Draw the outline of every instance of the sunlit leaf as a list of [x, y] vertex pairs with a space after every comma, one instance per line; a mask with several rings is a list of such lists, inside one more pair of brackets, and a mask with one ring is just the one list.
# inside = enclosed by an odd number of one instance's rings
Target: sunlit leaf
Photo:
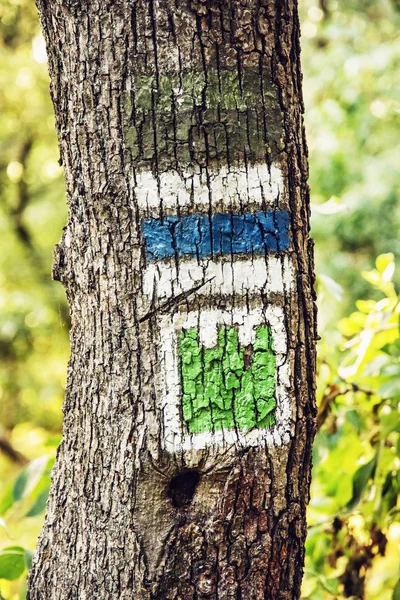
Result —
[[15, 580], [23, 573], [26, 567], [25, 556], [25, 549], [18, 546], [11, 546], [13, 547], [4, 548], [0, 553], [0, 578], [8, 580]]
[[30, 569], [32, 565], [33, 553], [31, 550], [27, 549], [25, 549], [24, 552], [24, 557], [25, 565], [28, 570]]
[[15, 502], [30, 494], [38, 483], [45, 471], [49, 458], [47, 455], [38, 458], [31, 462], [25, 467], [23, 469], [15, 482], [13, 489], [13, 495]]
[[328, 292], [339, 301], [341, 301], [343, 294], [343, 288], [335, 281], [330, 277], [326, 275], [322, 274], [319, 274], [319, 279], [321, 280], [325, 287]]
[[38, 515], [44, 511], [45, 510], [49, 492], [49, 488], [46, 488], [39, 494], [34, 503], [26, 515], [28, 517], [33, 517]]
[[344, 204], [340, 202], [340, 199], [332, 196], [329, 200], [321, 204], [312, 204], [311, 208], [313, 213], [318, 213], [322, 215], [331, 215], [340, 213], [348, 211], [348, 207]]
[[369, 481], [373, 476], [376, 466], [377, 458], [376, 454], [369, 462], [365, 464], [360, 466], [356, 472], [353, 477], [352, 484], [352, 496], [351, 500], [347, 503], [346, 508], [350, 510], [354, 508], [360, 501]]
[[400, 600], [400, 579], [399, 579], [395, 586], [393, 590], [392, 600]]
[[376, 302], [372, 300], [357, 300], [356, 302], [356, 306], [359, 311], [367, 314], [373, 310], [374, 310], [375, 306], [376, 306]]
[[380, 419], [381, 437], [385, 438], [392, 432], [396, 431], [400, 432], [400, 414], [397, 410], [391, 412], [387, 414], [382, 415]]
[[383, 274], [389, 266], [393, 265], [394, 268], [394, 254], [392, 253], [385, 253], [387, 254], [382, 254], [377, 257], [376, 260], [376, 267], [379, 273]]
[[0, 527], [1, 527], [7, 532], [8, 532], [8, 528], [6, 522], [3, 518], [0, 518]]
[[2, 515], [6, 513], [12, 506], [14, 502], [12, 487], [13, 486], [9, 485], [0, 500], [0, 514]]
[[377, 392], [379, 396], [383, 399], [387, 399], [399, 396], [400, 394], [400, 377], [396, 377], [389, 380], [384, 383], [379, 387]]
[[372, 270], [370, 271], [362, 271], [361, 274], [364, 279], [370, 283], [375, 286], [379, 285], [381, 281], [381, 277], [378, 271], [376, 270]]

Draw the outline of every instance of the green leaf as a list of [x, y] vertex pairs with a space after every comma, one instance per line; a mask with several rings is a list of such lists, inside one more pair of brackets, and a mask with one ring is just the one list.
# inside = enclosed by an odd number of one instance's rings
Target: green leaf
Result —
[[377, 455], [375, 455], [372, 460], [367, 463], [360, 466], [357, 470], [353, 476], [352, 483], [352, 497], [345, 507], [351, 511], [360, 501], [362, 497], [364, 491], [369, 481], [373, 476], [375, 471], [377, 460]]
[[376, 260], [376, 266], [379, 273], [384, 274], [385, 272], [388, 268], [389, 267], [390, 271], [393, 267], [393, 273], [394, 271], [394, 254], [392, 253], [385, 253], [387, 254], [382, 254], [377, 257]]
[[4, 494], [0, 500], [0, 515], [2, 515], [6, 513], [13, 505], [14, 501], [12, 489], [12, 485], [8, 486]]
[[368, 314], [373, 310], [374, 310], [376, 306], [376, 302], [372, 300], [357, 300], [355, 304], [356, 304], [357, 309], [361, 312]]
[[373, 270], [371, 271], [363, 271], [361, 272], [361, 276], [367, 281], [372, 284], [372, 285], [377, 286], [381, 283], [381, 278], [378, 271], [377, 270]]
[[399, 579], [395, 586], [393, 590], [392, 600], [400, 600], [400, 579]]
[[24, 553], [24, 557], [25, 565], [28, 570], [30, 569], [32, 565], [33, 553], [31, 550], [27, 549], [25, 549]]
[[26, 579], [22, 582], [20, 590], [19, 600], [26, 600], [27, 588], [27, 583]]
[[328, 292], [335, 298], [339, 301], [341, 301], [343, 296], [343, 288], [334, 280], [328, 276], [320, 273], [319, 278]]
[[382, 494], [380, 504], [380, 509], [383, 517], [385, 518], [386, 515], [396, 507], [397, 503], [398, 496], [398, 492], [396, 483], [396, 479], [390, 471], [386, 476], [384, 483], [382, 487]]
[[391, 398], [396, 397], [400, 394], [400, 377], [392, 378], [381, 385], [378, 389], [377, 394], [383, 399], [387, 399]]
[[34, 503], [26, 515], [28, 517], [33, 517], [38, 515], [44, 511], [46, 507], [46, 504], [49, 492], [49, 487], [45, 489], [39, 494]]
[[329, 200], [321, 204], [312, 203], [311, 207], [312, 209], [312, 213], [316, 213], [324, 215], [331, 215], [340, 213], [345, 211], [348, 212], [348, 208], [345, 204], [341, 204], [339, 198], [332, 196]]
[[397, 411], [392, 411], [388, 414], [385, 414], [381, 416], [380, 420], [381, 438], [386, 438], [391, 432], [396, 431], [400, 431], [400, 413], [396, 410]]
[[4, 528], [4, 530], [5, 530], [7, 534], [8, 532], [8, 528], [6, 523], [4, 519], [2, 518], [0, 518], [0, 527]]
[[318, 578], [319, 581], [324, 590], [325, 590], [329, 593], [335, 596], [337, 596], [338, 592], [338, 581], [336, 578], [331, 580], [329, 580], [324, 576], [321, 573]]
[[400, 364], [395, 364], [391, 363], [386, 365], [382, 367], [381, 371], [381, 375], [386, 376], [399, 376], [400, 378]]
[[45, 455], [34, 460], [22, 469], [14, 484], [13, 491], [13, 497], [16, 502], [29, 495], [33, 490], [39, 481], [45, 471], [48, 461], [48, 456]]
[[4, 548], [0, 553], [0, 578], [8, 580], [15, 580], [23, 573], [26, 567], [25, 556], [25, 549], [18, 546], [14, 546], [12, 547]]
[[387, 344], [385, 344], [381, 349], [381, 351], [385, 352], [387, 354], [392, 355], [396, 357], [398, 357], [400, 353], [400, 338], [391, 343]]

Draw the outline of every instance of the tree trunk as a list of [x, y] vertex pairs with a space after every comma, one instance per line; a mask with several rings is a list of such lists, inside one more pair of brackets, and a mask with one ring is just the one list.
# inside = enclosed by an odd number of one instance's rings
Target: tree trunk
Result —
[[299, 598], [306, 535], [305, 512], [308, 501], [314, 421], [315, 320], [313, 300], [313, 261], [310, 241], [306, 143], [303, 130], [298, 16], [294, 0], [37, 0], [47, 45], [52, 92], [69, 205], [69, 221], [56, 251], [54, 277], [65, 285], [71, 310], [71, 355], [64, 411], [64, 434], [57, 458], [45, 523], [29, 579], [28, 600], [129, 600], [250, 599], [291, 600]]

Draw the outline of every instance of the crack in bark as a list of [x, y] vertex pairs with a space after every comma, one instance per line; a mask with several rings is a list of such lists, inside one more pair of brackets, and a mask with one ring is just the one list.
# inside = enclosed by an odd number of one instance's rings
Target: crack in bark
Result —
[[187, 299], [213, 280], [216, 277], [212, 277], [205, 281], [199, 282], [191, 288], [172, 298], [147, 313], [142, 317], [138, 319], [139, 323], [142, 323], [150, 319], [156, 315], [161, 313], [168, 312], [174, 307], [187, 300]]

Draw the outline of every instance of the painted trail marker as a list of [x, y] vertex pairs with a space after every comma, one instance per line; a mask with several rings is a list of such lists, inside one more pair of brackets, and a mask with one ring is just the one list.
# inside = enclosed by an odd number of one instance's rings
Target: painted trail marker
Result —
[[269, 427], [275, 423], [273, 412], [276, 406], [275, 393], [276, 358], [273, 349], [273, 343], [270, 326], [261, 325], [256, 328], [254, 343], [246, 347], [239, 345], [237, 328], [224, 326], [218, 330], [218, 342], [214, 348], [206, 348], [199, 342], [199, 333], [197, 329], [182, 330], [178, 339], [179, 378], [184, 421], [190, 433], [202, 433], [235, 429], [245, 431], [256, 427], [260, 428]]
[[[165, 447], [172, 451], [191, 448], [200, 449], [212, 444], [223, 444], [238, 443], [244, 446], [258, 445], [264, 441], [270, 444], [280, 444], [288, 441], [291, 415], [289, 363], [287, 359], [287, 340], [283, 312], [280, 307], [270, 306], [265, 309], [258, 307], [248, 311], [246, 307], [239, 309], [192, 311], [186, 314], [164, 315], [159, 319], [161, 338], [160, 349], [163, 385], [163, 414]], [[238, 380], [240, 375], [239, 389], [242, 397], [246, 394], [246, 386], [250, 383], [255, 387], [259, 384], [259, 396], [253, 395], [254, 411], [248, 418], [241, 419], [237, 411], [230, 410], [233, 427], [227, 426], [222, 417], [211, 432], [207, 422], [203, 424], [199, 410], [206, 401], [199, 390], [186, 389], [190, 377], [183, 378], [184, 365], [182, 332], [185, 338], [190, 331], [195, 331], [203, 354], [200, 364], [205, 364], [207, 348], [210, 352], [209, 356], [220, 351], [220, 365], [214, 364], [214, 372], [205, 377], [205, 369], [201, 374], [201, 387], [211, 383], [214, 375], [215, 399], [228, 394], [228, 401], [217, 400], [226, 409], [233, 408], [227, 406], [231, 397], [234, 404], [239, 395], [237, 388], [229, 395], [230, 383], [226, 381], [230, 371]], [[229, 354], [221, 351], [222, 342], [218, 339], [221, 332], [228, 333], [233, 331], [237, 334], [237, 368], [226, 370], [223, 374], [218, 372], [222, 362], [230, 360]], [[260, 377], [258, 381], [250, 376], [252, 382], [244, 382], [243, 378], [251, 368], [256, 369], [255, 356], [261, 350], [267, 360], [268, 377]], [[263, 328], [267, 329], [273, 343], [274, 365], [271, 360], [269, 350], [265, 345], [260, 348], [260, 332]], [[240, 374], [245, 359], [239, 355], [252, 345], [253, 354], [250, 365]], [[269, 414], [275, 422], [270, 421], [257, 428], [257, 416], [262, 419]], [[213, 421], [213, 402], [208, 402], [209, 420]], [[192, 403], [195, 420], [189, 418], [188, 402]], [[272, 370], [274, 378], [274, 389], [272, 395], [270, 386]], [[263, 414], [263, 403], [264, 410], [272, 406], [273, 411]], [[185, 392], [189, 392], [191, 399], [185, 398]], [[244, 404], [250, 405], [249, 399], [244, 399]], [[264, 383], [258, 384], [263, 378], [266, 382], [264, 391]], [[196, 376], [194, 383], [198, 383], [200, 378]], [[208, 388], [207, 392], [208, 398], [211, 392]]]
[[222, 255], [248, 254], [261, 255], [271, 252], [280, 252], [287, 251], [289, 246], [289, 239], [288, 232], [290, 216], [287, 211], [258, 211], [254, 214], [217, 213], [210, 216], [201, 214], [179, 217], [175, 215], [162, 218], [143, 219], [142, 230], [149, 260], [158, 260], [175, 257], [190, 256], [201, 258]]
[[[155, 310], [159, 348], [163, 423], [163, 443], [167, 451], [199, 449], [215, 444], [253, 446], [265, 443], [277, 445], [287, 443], [290, 437], [292, 406], [290, 398], [290, 361], [282, 300], [285, 294], [290, 294], [294, 280], [290, 254], [290, 214], [282, 201], [283, 191], [282, 177], [278, 169], [267, 170], [266, 165], [258, 165], [248, 170], [236, 168], [232, 173], [223, 168], [202, 180], [200, 175], [178, 174], [163, 175], [158, 181], [149, 173], [141, 174], [135, 188], [142, 215], [141, 226], [146, 254], [146, 266], [143, 276], [144, 293]], [[182, 295], [185, 301], [169, 310], [157, 312], [157, 305]], [[193, 178], [197, 178], [196, 198], [189, 192], [193, 187]]]

